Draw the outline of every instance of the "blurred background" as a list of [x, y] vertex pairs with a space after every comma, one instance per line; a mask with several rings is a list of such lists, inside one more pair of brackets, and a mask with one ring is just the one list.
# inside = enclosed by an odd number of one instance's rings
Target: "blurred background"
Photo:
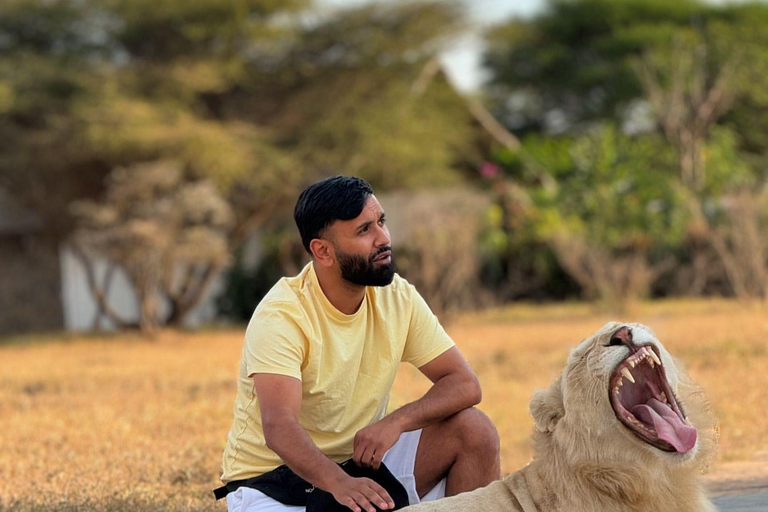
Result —
[[381, 3], [357, 1], [175, 0], [7, 0], [0, 8], [0, 241], [0, 332], [179, 326], [247, 320], [259, 299], [279, 276], [297, 272], [305, 258], [289, 214], [299, 191], [310, 182], [332, 174], [358, 175], [371, 182], [392, 219], [400, 271], [420, 289], [437, 312], [525, 299], [538, 301], [583, 298], [621, 307], [638, 298], [713, 295], [766, 300], [768, 292], [765, 174], [768, 154], [768, 4], [665, 0]]
[[[109, 485], [149, 473], [182, 496], [165, 509], [205, 509], [229, 422], [243, 328], [259, 300], [281, 276], [296, 274], [307, 261], [291, 216], [298, 193], [311, 182], [339, 173], [368, 179], [387, 212], [399, 269], [444, 321], [485, 382], [498, 383], [498, 403], [516, 386], [518, 419], [500, 430], [509, 452], [504, 470], [512, 470], [528, 456], [526, 398], [559, 371], [569, 348], [613, 316], [649, 320], [660, 334], [674, 334], [696, 377], [722, 380], [709, 388], [724, 426], [725, 460], [744, 460], [768, 446], [766, 419], [756, 416], [768, 379], [746, 382], [767, 373], [768, 218], [768, 3], [691, 0], [510, 0], [378, 2], [360, 0], [3, 0], [0, 4], [0, 341], [0, 415], [11, 424], [0, 462], [0, 474], [47, 475], [54, 497], [74, 510], [91, 499], [89, 507], [158, 508], [154, 491], [126, 498]], [[132, 446], [134, 457], [103, 488], [110, 498], [61, 498], [60, 489], [100, 473], [116, 446]], [[162, 464], [148, 463], [141, 454], [161, 452], [149, 439], [185, 440]], [[183, 397], [183, 415], [166, 424], [158, 402]], [[57, 416], [36, 415], [66, 397], [82, 397]], [[8, 487], [6, 496], [45, 510], [57, 507], [24, 502], [22, 487]], [[144, 373], [157, 358], [183, 367]], [[183, 430], [190, 416], [208, 427], [206, 433]], [[72, 462], [51, 473], [50, 453]], [[410, 383], [393, 394], [394, 403], [409, 398]], [[124, 417], [106, 398], [135, 412]], [[193, 383], [188, 371], [212, 371]], [[539, 368], [535, 378], [526, 380], [526, 369]]]
[[391, 217], [400, 272], [416, 285], [439, 314], [518, 301], [591, 300], [622, 310], [637, 299], [677, 296], [723, 296], [762, 300], [768, 299], [768, 250], [766, 177], [768, 157], [768, 4], [674, 0], [504, 1], [379, 3], [356, 0], [57, 0], [5, 0], [0, 7], [0, 334], [40, 330], [153, 329], [247, 321], [256, 303], [278, 277], [296, 273], [306, 260], [290, 217], [296, 196], [307, 184], [332, 174], [358, 175], [370, 181]]

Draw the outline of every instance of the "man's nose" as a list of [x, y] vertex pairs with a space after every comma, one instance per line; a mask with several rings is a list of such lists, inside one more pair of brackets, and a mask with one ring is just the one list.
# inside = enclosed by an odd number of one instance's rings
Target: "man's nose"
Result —
[[387, 246], [391, 244], [391, 240], [389, 232], [387, 226], [383, 225], [384, 226], [378, 226], [376, 241], [376, 246], [378, 247]]

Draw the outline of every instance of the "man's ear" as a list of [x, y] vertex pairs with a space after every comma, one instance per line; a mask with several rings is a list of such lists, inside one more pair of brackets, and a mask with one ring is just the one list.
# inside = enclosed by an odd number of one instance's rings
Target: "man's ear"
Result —
[[553, 432], [558, 422], [565, 415], [561, 386], [561, 375], [546, 389], [540, 389], [535, 391], [529, 403], [529, 410], [534, 420], [536, 430], [543, 433], [549, 433]]
[[333, 248], [329, 241], [324, 239], [315, 238], [311, 240], [309, 246], [313, 256], [314, 260], [323, 266], [328, 267], [332, 266], [335, 260], [335, 253]]

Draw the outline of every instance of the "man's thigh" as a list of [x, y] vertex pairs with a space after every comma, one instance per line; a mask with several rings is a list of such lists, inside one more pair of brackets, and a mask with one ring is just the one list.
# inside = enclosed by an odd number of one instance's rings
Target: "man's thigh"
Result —
[[[440, 422], [428, 426], [423, 429], [415, 462], [414, 473], [419, 495], [424, 496], [439, 483], [444, 480], [453, 469], [462, 456], [462, 469], [483, 478], [477, 485], [482, 486], [499, 477], [499, 460], [498, 435], [489, 418], [479, 410], [473, 407], [462, 411]], [[447, 479], [447, 492], [456, 491], [457, 475], [452, 473], [452, 477]], [[494, 474], [486, 477], [485, 473]]]
[[439, 480], [425, 492], [419, 492], [417, 488], [417, 482], [414, 469], [416, 462], [417, 453], [421, 446], [423, 429], [402, 433], [396, 444], [383, 456], [383, 462], [389, 470], [401, 483], [405, 488], [408, 494], [410, 505], [416, 504], [422, 501], [431, 501], [445, 497], [445, 480]]
[[228, 494], [226, 498], [227, 502], [228, 512], [305, 512], [305, 507], [293, 506], [285, 505], [267, 496], [261, 492], [255, 489], [245, 487], [241, 487], [236, 490]]
[[[423, 492], [418, 493], [414, 471], [417, 456], [417, 452], [421, 450], [422, 436], [422, 430], [403, 433], [393, 447], [384, 454], [383, 461], [392, 474], [402, 483], [408, 493], [410, 504], [415, 504], [421, 501], [429, 501], [445, 497], [445, 480], [439, 478]], [[227, 495], [228, 512], [305, 512], [305, 507], [301, 507], [284, 505], [255, 489], [241, 487]]]

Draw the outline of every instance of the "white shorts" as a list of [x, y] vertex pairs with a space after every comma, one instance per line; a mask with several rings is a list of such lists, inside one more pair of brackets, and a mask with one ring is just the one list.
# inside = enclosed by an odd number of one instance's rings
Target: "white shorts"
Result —
[[[414, 474], [415, 459], [421, 434], [421, 429], [410, 432], [403, 433], [395, 444], [385, 454], [382, 460], [389, 470], [404, 486], [408, 494], [411, 505], [424, 501], [431, 501], [445, 497], [445, 479], [442, 480], [420, 500], [417, 492]], [[255, 489], [245, 487], [241, 487], [227, 495], [228, 512], [305, 512], [305, 507], [284, 505]]]

